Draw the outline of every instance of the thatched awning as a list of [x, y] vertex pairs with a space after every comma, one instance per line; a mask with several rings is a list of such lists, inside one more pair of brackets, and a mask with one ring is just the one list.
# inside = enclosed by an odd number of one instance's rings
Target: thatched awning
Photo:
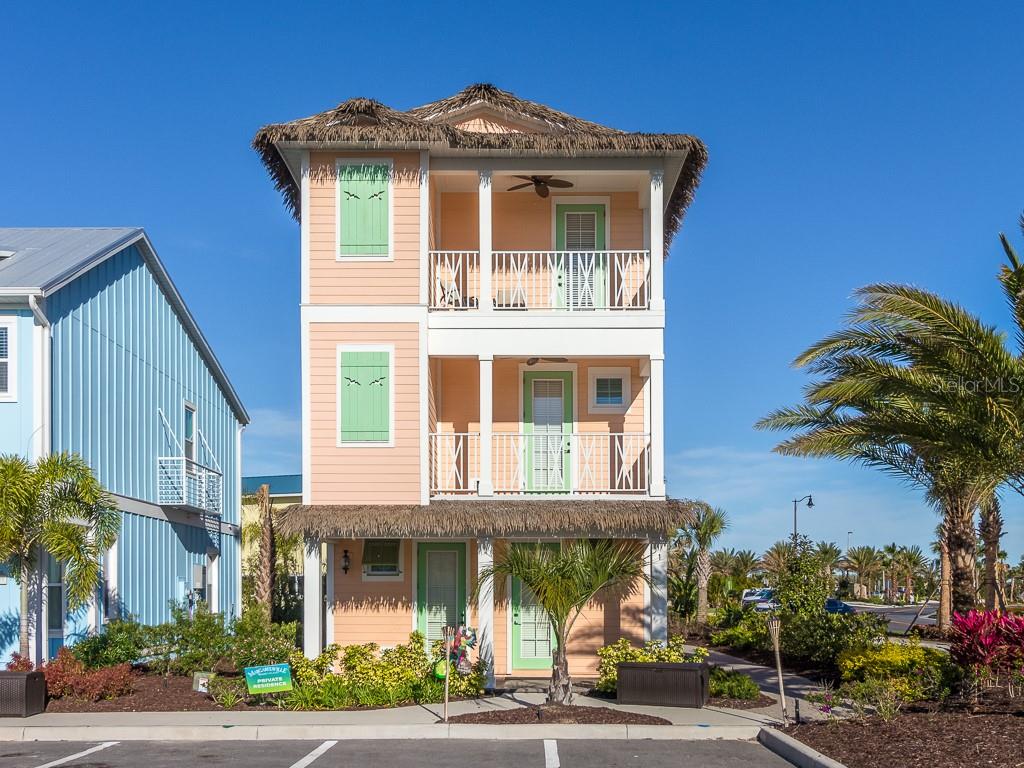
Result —
[[[489, 84], [475, 84], [450, 97], [402, 113], [370, 98], [352, 98], [325, 112], [298, 120], [261, 127], [252, 142], [291, 211], [297, 219], [300, 206], [300, 190], [277, 146], [280, 141], [302, 144], [338, 142], [359, 144], [372, 149], [398, 149], [432, 145], [471, 151], [497, 151], [509, 154], [566, 157], [581, 157], [611, 154], [661, 156], [671, 153], [685, 153], [682, 167], [667, 200], [665, 220], [665, 241], [666, 253], [698, 185], [709, 155], [701, 139], [687, 134], [625, 132], [579, 118], [538, 103], [523, 99]], [[530, 120], [539, 129], [504, 133], [488, 133], [462, 130], [451, 123], [468, 108], [483, 104], [509, 115]]]
[[285, 535], [299, 534], [316, 538], [389, 538], [426, 537], [453, 538], [485, 536], [500, 537], [560, 535], [565, 537], [580, 536], [634, 537], [674, 531], [689, 518], [692, 502], [681, 500], [510, 500], [485, 501], [463, 500], [439, 500], [426, 505], [291, 505], [280, 512], [278, 528]]

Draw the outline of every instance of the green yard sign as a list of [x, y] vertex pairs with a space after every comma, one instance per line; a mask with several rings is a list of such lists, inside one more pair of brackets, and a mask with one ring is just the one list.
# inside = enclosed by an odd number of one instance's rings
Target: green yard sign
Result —
[[244, 668], [244, 673], [249, 694], [263, 694], [289, 691], [293, 688], [292, 684], [291, 669], [289, 664], [277, 664]]

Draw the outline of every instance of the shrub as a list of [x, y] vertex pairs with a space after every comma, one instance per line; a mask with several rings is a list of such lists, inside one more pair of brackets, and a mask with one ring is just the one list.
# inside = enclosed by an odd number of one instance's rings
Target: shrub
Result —
[[90, 670], [67, 648], [61, 648], [54, 660], [41, 666], [46, 680], [48, 696], [55, 698], [66, 696], [78, 696], [94, 702], [132, 693], [134, 676], [130, 664], [121, 664]]
[[749, 700], [757, 700], [760, 695], [760, 689], [756, 682], [746, 674], [733, 670], [729, 670], [715, 666], [710, 669], [710, 682], [709, 691], [711, 696], [723, 698]]
[[24, 672], [29, 672], [34, 671], [35, 667], [30, 658], [22, 656], [19, 652], [13, 652], [11, 659], [6, 665], [7, 671]]
[[85, 672], [85, 665], [74, 656], [68, 648], [62, 646], [54, 659], [41, 666], [45, 676], [48, 696], [56, 698], [74, 694], [76, 683]]
[[147, 645], [147, 629], [131, 619], [109, 621], [102, 632], [86, 637], [75, 644], [72, 648], [72, 652], [89, 670], [124, 663], [131, 664], [140, 660]]
[[599, 658], [596, 690], [606, 693], [614, 693], [617, 688], [617, 665], [621, 663], [638, 662], [642, 663], [649, 662], [677, 663], [690, 662], [703, 662], [709, 654], [705, 648], [696, 648], [693, 653], [687, 654], [684, 648], [684, 638], [680, 636], [672, 636], [666, 645], [656, 641], [649, 641], [641, 647], [633, 646], [627, 638], [620, 638], [617, 642], [598, 649], [597, 653]]
[[838, 660], [838, 667], [844, 683], [857, 683], [872, 680], [886, 680], [907, 701], [944, 698], [947, 694], [952, 675], [952, 665], [947, 655], [934, 649], [921, 647], [917, 640], [906, 644], [888, 642], [856, 649], [849, 649], [841, 653]]
[[241, 670], [247, 667], [288, 662], [295, 650], [296, 623], [273, 624], [265, 607], [250, 604], [241, 614], [232, 624], [231, 658], [236, 668]]
[[885, 623], [882, 618], [872, 614], [830, 614], [823, 610], [819, 612], [782, 616], [780, 644], [782, 652], [788, 659], [804, 664], [813, 664], [834, 672], [839, 655], [846, 651], [867, 646], [885, 637]]
[[152, 648], [156, 665], [164, 674], [192, 675], [196, 671], [214, 670], [218, 663], [229, 655], [231, 648], [231, 639], [228, 634], [222, 614], [211, 612], [205, 603], [199, 602], [190, 613], [186, 607], [172, 602], [170, 608], [172, 617], [170, 621], [149, 629], [147, 638]]
[[840, 696], [850, 707], [855, 717], [862, 719], [872, 712], [880, 717], [883, 721], [888, 722], [894, 719], [907, 701], [900, 686], [889, 680], [878, 678], [871, 678], [864, 681], [846, 684], [840, 690]]
[[1007, 684], [1014, 687], [1024, 668], [1024, 616], [999, 613], [995, 611], [972, 611], [965, 614], [954, 614], [950, 635], [951, 642], [950, 656], [974, 686]]
[[771, 648], [771, 643], [766, 621], [767, 615], [759, 612], [749, 611], [744, 614], [735, 625], [714, 632], [711, 637], [711, 642], [716, 645], [725, 646], [740, 652], [754, 650], [767, 650]]
[[231, 709], [247, 699], [247, 688], [244, 678], [216, 675], [209, 680], [208, 691], [214, 702], [225, 709]]
[[334, 644], [330, 644], [323, 649], [316, 659], [309, 660], [300, 649], [293, 649], [289, 659], [292, 669], [293, 678], [299, 685], [314, 685], [323, 681], [332, 671], [341, 651], [341, 646]]

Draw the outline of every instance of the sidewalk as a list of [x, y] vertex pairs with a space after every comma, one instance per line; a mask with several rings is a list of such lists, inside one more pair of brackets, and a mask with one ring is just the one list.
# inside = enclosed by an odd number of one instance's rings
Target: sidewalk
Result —
[[[577, 695], [574, 703], [584, 706], [600, 706], [659, 716], [669, 720], [673, 726], [629, 725], [488, 725], [440, 723], [442, 705], [410, 706], [378, 710], [315, 712], [272, 711], [81, 713], [45, 713], [22, 720], [0, 720], [0, 741], [130, 741], [351, 739], [427, 739], [450, 738], [500, 739], [651, 739], [754, 739], [762, 725], [776, 721], [762, 710], [750, 712], [709, 707], [702, 709], [618, 705], [614, 702]], [[521, 693], [450, 703], [449, 715], [526, 706], [543, 702], [544, 694]]]

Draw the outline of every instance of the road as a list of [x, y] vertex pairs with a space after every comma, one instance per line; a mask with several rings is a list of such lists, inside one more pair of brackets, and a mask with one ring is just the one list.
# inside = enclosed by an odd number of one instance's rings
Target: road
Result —
[[[895, 634], [902, 634], [907, 630], [920, 608], [919, 604], [911, 605], [884, 606], [853, 601], [846, 601], [859, 613], [885, 614], [889, 620], [889, 632]], [[932, 625], [936, 623], [935, 615], [938, 608], [938, 601], [930, 601], [916, 624], [921, 625]]]
[[7, 768], [134, 768], [179, 768], [183, 766], [244, 766], [248, 768], [339, 768], [357, 765], [383, 765], [389, 768], [422, 768], [429, 765], [450, 768], [478, 768], [482, 766], [525, 768], [677, 768], [688, 766], [707, 768], [791, 768], [790, 764], [753, 741], [597, 741], [593, 740], [527, 741], [428, 740], [424, 741], [262, 741], [74, 743], [70, 742], [10, 742], [0, 744], [0, 766]]

